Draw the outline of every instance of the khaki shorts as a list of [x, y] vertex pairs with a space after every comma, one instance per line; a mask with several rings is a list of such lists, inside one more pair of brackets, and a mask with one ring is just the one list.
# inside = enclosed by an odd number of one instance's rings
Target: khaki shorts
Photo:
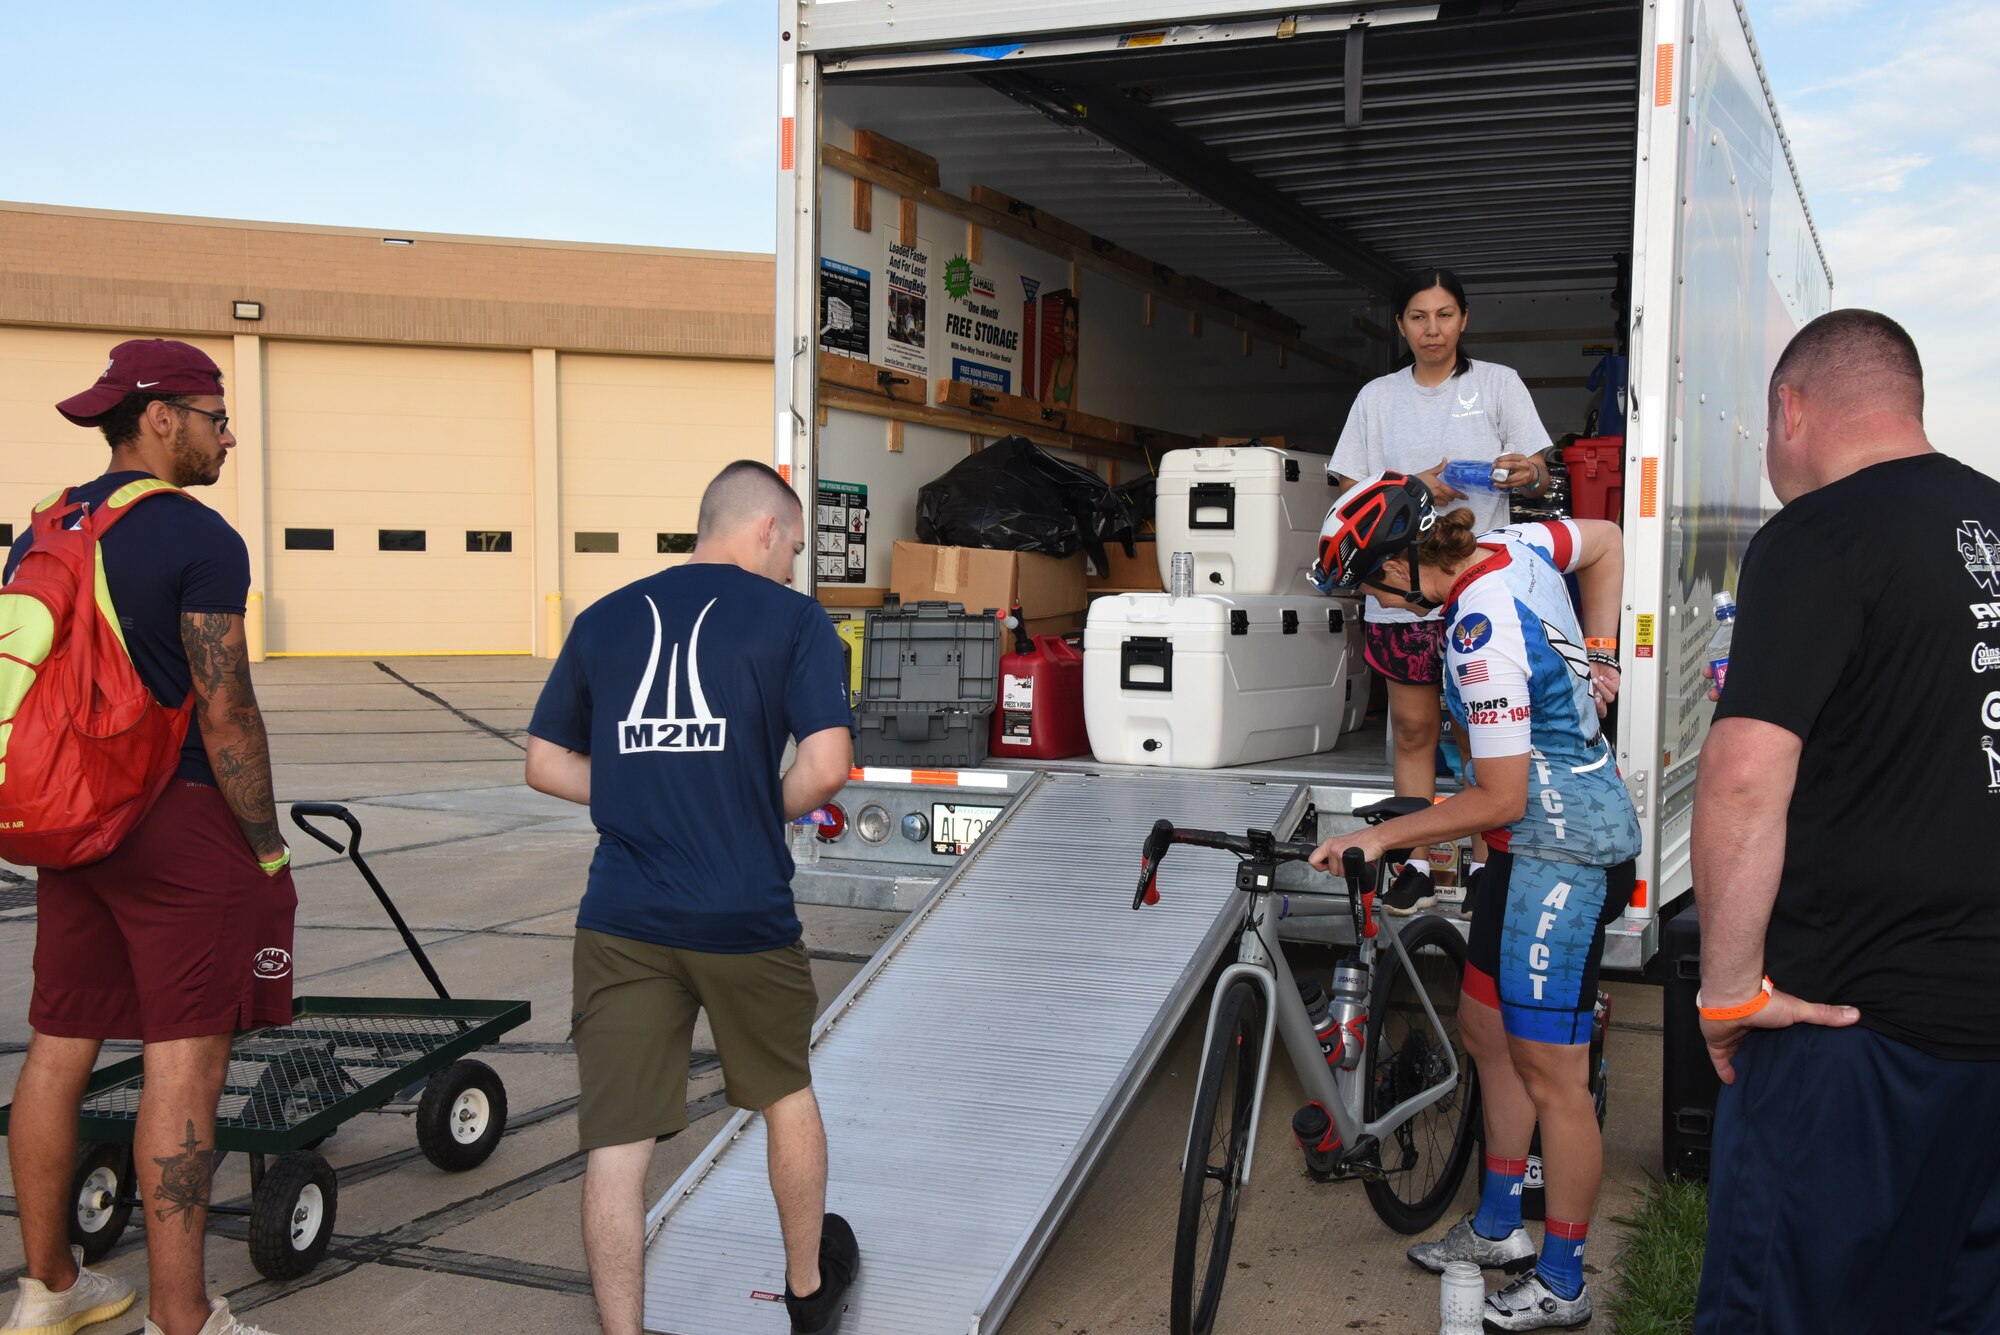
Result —
[[583, 1150], [662, 1139], [685, 1128], [689, 1065], [697, 1011], [706, 1009], [725, 1080], [725, 1097], [734, 1106], [757, 1111], [811, 1084], [807, 1049], [819, 1003], [803, 941], [773, 951], [731, 954], [682, 950], [578, 928], [573, 953], [572, 1042], [579, 1058], [579, 1143]]

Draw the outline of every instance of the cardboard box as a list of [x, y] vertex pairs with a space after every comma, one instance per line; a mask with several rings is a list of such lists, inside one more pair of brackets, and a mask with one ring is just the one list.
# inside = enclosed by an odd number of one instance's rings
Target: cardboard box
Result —
[[1092, 571], [1087, 576], [1088, 587], [1093, 590], [1144, 591], [1160, 591], [1164, 588], [1161, 577], [1156, 544], [1152, 535], [1138, 535], [1135, 539], [1135, 556], [1127, 556], [1122, 545], [1115, 542], [1107, 544], [1106, 551], [1109, 569], [1103, 573]]
[[[1026, 629], [1030, 636], [1063, 635], [1082, 632], [1085, 628], [1086, 614], [1080, 611], [1053, 616], [1037, 618], [1031, 617], [1026, 619]], [[1005, 649], [1010, 653], [1013, 649], [1013, 637], [1009, 634], [1002, 638]]]
[[943, 546], [898, 540], [893, 547], [890, 591], [907, 602], [948, 601], [961, 603], [968, 612], [1005, 611], [1018, 603], [1029, 619], [1040, 619], [1083, 611], [1087, 604], [1084, 557], [1080, 553], [1064, 559], [1029, 553]]

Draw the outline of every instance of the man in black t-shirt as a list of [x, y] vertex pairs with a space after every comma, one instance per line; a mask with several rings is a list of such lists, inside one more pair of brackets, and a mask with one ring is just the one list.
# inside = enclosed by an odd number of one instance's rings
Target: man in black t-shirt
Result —
[[[1703, 932], [1702, 1029], [1723, 1082], [1713, 1148], [1708, 1238], [1697, 1332], [2000, 1331], [2000, 1138], [1990, 1134], [2000, 1095], [2000, 651], [2000, 483], [1933, 450], [1922, 427], [1923, 385], [1917, 350], [1898, 324], [1873, 312], [1842, 309], [1807, 324], [1786, 349], [1770, 379], [1768, 467], [1783, 508], [1752, 540], [1743, 567], [1729, 673], [1701, 759], [1693, 829], [1694, 886]], [[1939, 847], [1960, 853], [1948, 871], [1928, 857]]]

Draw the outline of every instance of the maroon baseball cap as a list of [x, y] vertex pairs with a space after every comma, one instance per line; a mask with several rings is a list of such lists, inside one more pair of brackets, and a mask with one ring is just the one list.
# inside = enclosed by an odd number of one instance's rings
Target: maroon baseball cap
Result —
[[94, 386], [55, 405], [60, 413], [75, 425], [90, 427], [131, 393], [154, 393], [164, 395], [222, 395], [221, 370], [206, 353], [185, 342], [161, 339], [135, 339], [114, 347], [104, 372]]

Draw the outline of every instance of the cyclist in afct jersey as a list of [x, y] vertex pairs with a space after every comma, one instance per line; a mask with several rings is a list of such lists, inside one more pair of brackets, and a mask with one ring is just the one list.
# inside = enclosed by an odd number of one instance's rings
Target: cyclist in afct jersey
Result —
[[[1604, 924], [1622, 911], [1632, 892], [1640, 836], [1636, 815], [1598, 721], [1619, 687], [1615, 652], [1586, 648], [1585, 631], [1609, 641], [1615, 636], [1623, 561], [1618, 528], [1602, 520], [1525, 524], [1474, 537], [1468, 511], [1437, 514], [1421, 480], [1389, 471], [1357, 484], [1326, 517], [1315, 578], [1330, 593], [1369, 587], [1446, 611], [1446, 703], [1470, 740], [1471, 759], [1462, 791], [1426, 810], [1323, 842], [1312, 865], [1331, 870], [1349, 846], [1378, 861], [1387, 851], [1483, 833], [1492, 852], [1473, 911], [1458, 1023], [1479, 1076], [1486, 1138], [1486, 1170], [1480, 1207], [1440, 1239], [1410, 1248], [1411, 1260], [1438, 1273], [1453, 1259], [1528, 1273], [1487, 1298], [1487, 1327], [1517, 1332], [1588, 1322], [1593, 1304], [1583, 1281], [1584, 1239], [1601, 1177], [1602, 1144], [1589, 1087], [1587, 1056]], [[1540, 1256], [1521, 1222], [1520, 1189], [1537, 1120], [1544, 1146], [1547, 1216]], [[1563, 584], [1563, 574], [1576, 573], [1584, 605], [1582, 630]]]

